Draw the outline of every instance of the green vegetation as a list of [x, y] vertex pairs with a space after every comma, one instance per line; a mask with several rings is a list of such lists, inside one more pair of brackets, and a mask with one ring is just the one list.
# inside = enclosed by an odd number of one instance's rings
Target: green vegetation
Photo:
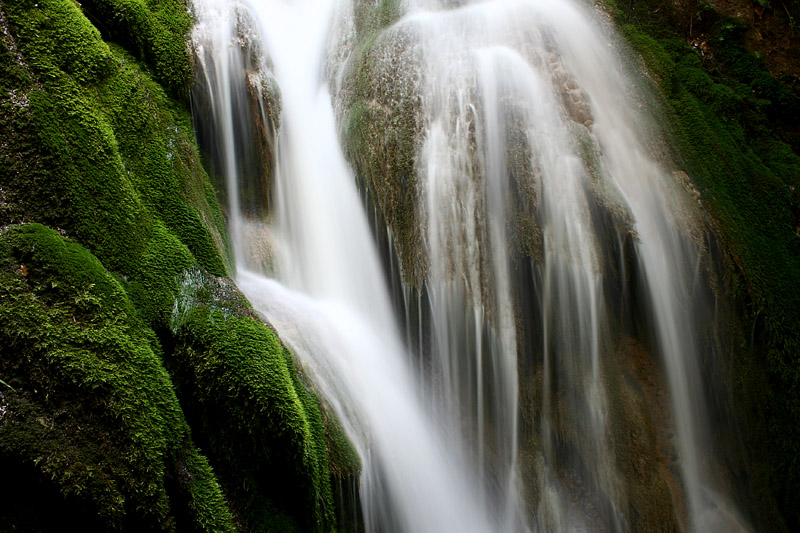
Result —
[[185, 99], [193, 68], [186, 38], [192, 22], [185, 1], [126, 1], [18, 0], [0, 3], [0, 391], [0, 467], [4, 471], [0, 525], [30, 531], [62, 529], [71, 524], [82, 530], [204, 530], [335, 530], [324, 423], [317, 400], [301, 381], [289, 355], [274, 333], [256, 318], [247, 302], [226, 276], [230, 272], [229, 245], [216, 194], [201, 163]]
[[242, 299], [229, 281], [195, 271], [184, 277], [182, 295], [175, 308], [175, 347], [165, 362], [173, 374], [184, 407], [204, 449], [210, 450], [212, 461], [241, 506], [249, 530], [284, 530], [320, 531], [333, 529], [333, 508], [321, 412], [316, 400], [300, 381], [290, 355], [272, 332], [253, 316], [246, 301]]
[[677, 160], [691, 175], [730, 261], [725, 287], [740, 308], [741, 324], [748, 332], [738, 334], [735, 391], [743, 421], [756, 430], [744, 436], [753, 455], [754, 469], [767, 473], [758, 480], [755, 499], [765, 512], [773, 512], [775, 500], [784, 518], [764, 519], [773, 528], [783, 519], [791, 529], [800, 526], [800, 516], [794, 502], [800, 489], [800, 288], [800, 162], [792, 130], [800, 119], [800, 95], [769, 74], [761, 60], [744, 47], [744, 28], [735, 21], [718, 15], [710, 5], [702, 11], [703, 33], [694, 49], [677, 28], [677, 15], [650, 2], [635, 3], [630, 24], [622, 24], [623, 32], [656, 78], [665, 99], [664, 109], [674, 137]]
[[[95, 512], [99, 529], [123, 530], [130, 521], [146, 529], [176, 530], [177, 524], [173, 502], [182, 498], [190, 503], [184, 512], [199, 531], [234, 531], [233, 521], [211, 468], [193, 445], [168, 375], [157, 356], [158, 346], [150, 330], [145, 329], [121, 286], [87, 250], [39, 224], [9, 228], [0, 237], [0, 371], [15, 388], [3, 392], [0, 422], [0, 465], [13, 470], [15, 462], [33, 463], [42, 477], [57, 485], [63, 495], [90, 502], [87, 507]], [[15, 504], [4, 499], [3, 514], [12, 512]], [[39, 508], [46, 508], [50, 502], [38, 502]]]
[[106, 41], [118, 43], [147, 65], [153, 71], [153, 78], [173, 96], [186, 99], [193, 75], [191, 53], [188, 45], [189, 35], [193, 22], [186, 0], [84, 0], [80, 5], [89, 19], [95, 23]]

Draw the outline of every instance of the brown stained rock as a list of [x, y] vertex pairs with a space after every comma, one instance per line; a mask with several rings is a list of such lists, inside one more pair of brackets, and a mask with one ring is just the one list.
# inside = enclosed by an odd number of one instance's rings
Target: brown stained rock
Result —
[[760, 54], [770, 72], [778, 78], [786, 76], [793, 78], [795, 83], [800, 83], [800, 21], [791, 15], [793, 2], [789, 0], [769, 0], [762, 5], [756, 0], [713, 0], [709, 2], [721, 13], [737, 20], [746, 27], [745, 40], [748, 48]]
[[565, 110], [570, 118], [575, 122], [584, 126], [590, 130], [594, 123], [594, 119], [588, 99], [582, 88], [580, 87], [572, 74], [566, 70], [561, 60], [557, 55], [549, 60], [552, 73], [552, 77], [554, 84], [554, 90], [561, 96]]
[[619, 463], [624, 466], [632, 520], [632, 530], [651, 531], [679, 531], [687, 522], [685, 499], [679, 476], [680, 469], [669, 397], [652, 356], [639, 341], [628, 337], [621, 339], [617, 349], [615, 360], [621, 378], [616, 389], [610, 393], [616, 410], [613, 417], [615, 446]]

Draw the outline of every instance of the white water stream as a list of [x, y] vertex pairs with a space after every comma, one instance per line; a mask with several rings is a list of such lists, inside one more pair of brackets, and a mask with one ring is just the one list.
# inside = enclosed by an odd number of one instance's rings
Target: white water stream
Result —
[[[706, 452], [705, 416], [696, 360], [700, 355], [691, 294], [697, 279], [698, 251], [677, 224], [668, 204], [670, 176], [649, 156], [641, 123], [611, 37], [590, 18], [594, 15], [566, 0], [496, 0], [446, 8], [429, 2], [408, 6], [408, 14], [387, 31], [413, 35], [422, 61], [408, 67], [421, 78], [420, 101], [424, 134], [416, 155], [427, 268], [425, 283], [430, 321], [418, 327], [427, 331], [436, 377], [422, 384], [403, 343], [376, 247], [349, 167], [342, 154], [325, 72], [339, 67], [324, 64], [331, 35], [347, 36], [353, 8], [330, 0], [271, 0], [242, 4], [221, 0], [194, 0], [198, 21], [194, 42], [213, 109], [220, 168], [228, 182], [229, 219], [239, 286], [291, 348], [326, 401], [335, 409], [364, 463], [360, 490], [366, 530], [421, 532], [628, 529], [627, 497], [618, 460], [613, 455], [604, 364], [612, 343], [603, 262], [612, 249], [596, 231], [598, 209], [631, 224], [657, 350], [667, 374], [677, 437], [686, 526], [697, 532], [745, 527], [715, 485]], [[280, 88], [281, 112], [272, 188], [273, 216], [268, 231], [275, 280], [264, 277], [244, 252], [261, 221], [250, 220], [239, 210], [235, 123], [249, 116], [235, 96], [264, 86], [252, 81], [270, 71]], [[526, 338], [542, 357], [541, 416], [534, 482], [523, 480], [520, 464], [520, 388], [518, 371], [520, 304], [537, 308], [541, 338]], [[559, 478], [558, 434], [577, 435], [576, 451], [605, 510], [599, 524], [588, 522]], [[540, 256], [531, 266], [538, 302], [521, 302], [513, 274], [514, 220], [525, 214], [534, 219]], [[258, 41], [265, 56], [246, 82], [241, 42]], [[529, 170], [524, 184], [512, 168], [521, 156]], [[525, 194], [532, 212], [519, 214], [510, 207]]]
[[[237, 283], [256, 308], [267, 317], [312, 376], [313, 381], [338, 414], [364, 463], [360, 489], [366, 529], [399, 530], [424, 532], [459, 531], [494, 531], [493, 522], [478, 496], [477, 485], [462, 460], [458, 441], [448, 436], [444, 421], [433, 419], [415, 385], [396, 326], [379, 260], [352, 176], [339, 148], [331, 102], [321, 75], [323, 46], [334, 3], [300, 2], [291, 5], [276, 0], [249, 7], [263, 27], [282, 95], [282, 124], [275, 177], [277, 215], [273, 232], [281, 284], [248, 270], [239, 253]], [[200, 18], [209, 26], [198, 28], [197, 34], [215, 62], [216, 82], [224, 87], [234, 83], [226, 77], [240, 75], [225, 52], [232, 44], [235, 15], [229, 3], [199, 4]], [[233, 137], [222, 140], [229, 145], [223, 153], [233, 153]], [[237, 120], [236, 110], [228, 108], [226, 120]], [[225, 92], [219, 91], [222, 101], [213, 104], [226, 109]], [[224, 136], [232, 127], [219, 129]], [[239, 220], [232, 231], [246, 223]]]

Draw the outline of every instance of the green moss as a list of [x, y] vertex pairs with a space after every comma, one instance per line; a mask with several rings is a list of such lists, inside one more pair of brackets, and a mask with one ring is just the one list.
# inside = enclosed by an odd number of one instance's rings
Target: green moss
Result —
[[649, 72], [655, 75], [658, 82], [662, 84], [669, 84], [671, 80], [671, 76], [675, 68], [675, 63], [672, 57], [667, 50], [665, 50], [664, 45], [648, 34], [641, 31], [638, 26], [632, 25], [623, 25], [621, 28], [623, 34], [631, 45], [635, 48], [647, 66]]
[[192, 58], [188, 37], [193, 23], [187, 0], [84, 0], [80, 5], [93, 22], [97, 25], [106, 40], [120, 44], [142, 61], [152, 70], [154, 78], [172, 95], [183, 99], [187, 98], [192, 76]]
[[192, 257], [187, 248], [172, 234], [158, 222], [149, 237], [148, 246], [143, 252], [138, 265], [130, 279], [127, 288], [142, 317], [150, 324], [163, 328], [169, 323], [176, 292], [175, 279], [182, 271], [195, 265]]
[[212, 462], [229, 489], [241, 515], [251, 530], [262, 530], [278, 527], [276, 520], [290, 530], [326, 530], [334, 527], [333, 509], [322, 417], [316, 400], [300, 381], [289, 354], [272, 331], [239, 305], [236, 298], [213, 296], [228, 291], [224, 282], [196, 272], [185, 277], [185, 283], [195, 285], [184, 292], [186, 298], [175, 309], [175, 347], [167, 362], [175, 377], [182, 402], [190, 416], [190, 422], [210, 451]]
[[[195, 480], [186, 489], [193, 503], [188, 512], [203, 530], [233, 530], [232, 519], [210, 467], [194, 450], [169, 377], [153, 349], [153, 334], [144, 328], [121, 286], [89, 252], [41, 225], [35, 224], [5, 230], [0, 239], [0, 372], [15, 389], [3, 392], [3, 414], [0, 420], [0, 457], [5, 461], [28, 463], [55, 482], [63, 495], [88, 503], [108, 530], [125, 529], [132, 524], [149, 529], [175, 530], [173, 500], [180, 497], [182, 490], [168, 492], [167, 479], [185, 474]], [[191, 462], [179, 473], [176, 458], [180, 451], [189, 448]]]
[[[175, 335], [175, 345], [167, 361], [177, 382], [180, 398], [190, 415], [190, 424], [197, 430], [225, 484], [240, 516], [251, 530], [303, 531], [332, 529], [335, 525], [328, 461], [330, 431], [334, 431], [335, 421], [324, 422], [321, 409], [314, 395], [301, 381], [290, 354], [274, 333], [255, 316], [249, 304], [230, 280], [209, 275], [198, 269], [190, 269], [180, 276], [181, 293], [173, 309], [171, 325]], [[351, 474], [358, 469], [351, 457], [334, 455], [337, 466]], [[337, 451], [347, 454], [347, 439], [340, 433]]]
[[[59, 0], [30, 1], [14, 2], [12, 7], [6, 9], [25, 13], [25, 23], [15, 27], [15, 33], [20, 44], [26, 48], [25, 55], [30, 58], [31, 67], [38, 71], [57, 69], [73, 77], [80, 83], [98, 82], [114, 70], [114, 64], [109, 49], [101, 39], [98, 31], [81, 13], [76, 3]], [[60, 43], [56, 50], [51, 43]]]
[[196, 531], [224, 532], [237, 530], [232, 524], [232, 517], [220, 492], [220, 486], [205, 456], [199, 453], [196, 448], [192, 447], [183, 453], [182, 461], [178, 463], [177, 474], [180, 488], [188, 495], [188, 509], [191, 522], [190, 529]]
[[336, 418], [325, 410], [323, 410], [327, 455], [329, 459], [331, 476], [337, 480], [341, 480], [356, 476], [360, 473], [362, 466], [360, 457]]
[[166, 225], [189, 249], [202, 266], [215, 274], [224, 275], [226, 270], [219, 252], [226, 246], [224, 227], [213, 190], [201, 165], [189, 115], [166, 96], [160, 86], [145, 76], [133, 58], [117, 47], [111, 48], [120, 65], [119, 73], [99, 86], [99, 97], [104, 113], [114, 130], [125, 171], [132, 178], [142, 201], [151, 212], [158, 213]]
[[750, 52], [744, 45], [744, 35], [746, 28], [731, 19], [721, 18], [712, 28], [710, 39], [714, 47], [715, 59], [718, 63], [718, 71], [724, 82], [737, 84], [756, 98], [761, 99], [766, 105], [762, 111], [769, 119], [779, 118], [784, 121], [800, 121], [800, 100], [797, 93], [769, 73], [762, 59]]
[[377, 2], [369, 1], [359, 1], [354, 4], [356, 34], [360, 42], [364, 42], [381, 30], [388, 27], [398, 20], [405, 13], [405, 7], [401, 0], [381, 0]]

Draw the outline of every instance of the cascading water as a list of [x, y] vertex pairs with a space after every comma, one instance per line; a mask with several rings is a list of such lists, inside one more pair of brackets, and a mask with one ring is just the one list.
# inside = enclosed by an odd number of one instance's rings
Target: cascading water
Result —
[[[331, 101], [322, 78], [322, 49], [333, 3], [323, 6], [301, 3], [292, 7], [277, 1], [249, 8], [261, 24], [281, 91], [282, 123], [275, 174], [277, 216], [273, 238], [282, 285], [248, 270], [243, 254], [237, 254], [237, 283], [258, 310], [263, 312], [311, 373], [314, 382], [338, 414], [364, 463], [360, 491], [367, 530], [445, 531], [454, 528], [461, 531], [493, 531], [492, 521], [477, 495], [468, 469], [463, 467], [457, 441], [447, 438], [446, 422], [430, 417], [415, 385], [400, 342], [379, 260], [353, 180], [339, 149]], [[222, 88], [235, 85], [229, 76], [240, 74], [228, 58], [229, 49], [237, 56], [236, 10], [244, 7], [226, 4], [196, 4], [201, 22], [195, 33], [203, 62], [214, 62], [213, 70], [206, 63], [205, 72], [215, 74], [206, 89], [223, 99], [213, 103], [223, 109], [222, 121], [234, 121], [237, 111]], [[232, 230], [245, 225], [231, 200]], [[233, 136], [226, 137], [222, 154], [235, 154]], [[218, 131], [227, 136], [232, 127], [221, 124]]]
[[[227, 181], [228, 212], [239, 285], [297, 355], [321, 395], [337, 413], [364, 463], [360, 486], [365, 529], [420, 531], [624, 530], [639, 527], [634, 515], [661, 516], [643, 509], [631, 469], [642, 479], [644, 468], [674, 440], [679, 472], [663, 467], [654, 493], [673, 521], [696, 531], [747, 529], [715, 478], [697, 364], [704, 341], [697, 324], [700, 249], [675, 208], [682, 193], [649, 153], [634, 91], [613, 50], [613, 41], [584, 9], [565, 0], [543, 2], [500, 0], [453, 5], [412, 4], [394, 24], [370, 36], [379, 72], [383, 62], [393, 74], [367, 106], [389, 110], [400, 101], [412, 101], [415, 181], [419, 249], [401, 271], [418, 271], [419, 279], [402, 281], [405, 310], [395, 313], [353, 176], [340, 149], [333, 103], [342, 122], [353, 106], [349, 86], [363, 37], [356, 33], [358, 13], [374, 5], [269, 1], [252, 5], [218, 0], [196, 0], [195, 46], [213, 121], [216, 165]], [[626, 457], [622, 431], [651, 432], [624, 410], [638, 405], [624, 393], [616, 359], [632, 335], [621, 316], [634, 311], [644, 314], [636, 333], [662, 363], [671, 400], [663, 425], [675, 424], [675, 438], [646, 449], [653, 458]], [[240, 161], [247, 134], [240, 126], [254, 115], [247, 97], [258, 102], [259, 131], [278, 131], [271, 185], [272, 221], [240, 205], [253, 199], [239, 197], [248, 167]], [[415, 332], [402, 341], [398, 323]], [[635, 294], [639, 304], [624, 303], [627, 293]], [[268, 242], [268, 253], [258, 253], [259, 243]], [[401, 53], [392, 53], [394, 43], [403, 41]], [[375, 193], [375, 209], [387, 208]], [[415, 369], [411, 351], [423, 362]]]

